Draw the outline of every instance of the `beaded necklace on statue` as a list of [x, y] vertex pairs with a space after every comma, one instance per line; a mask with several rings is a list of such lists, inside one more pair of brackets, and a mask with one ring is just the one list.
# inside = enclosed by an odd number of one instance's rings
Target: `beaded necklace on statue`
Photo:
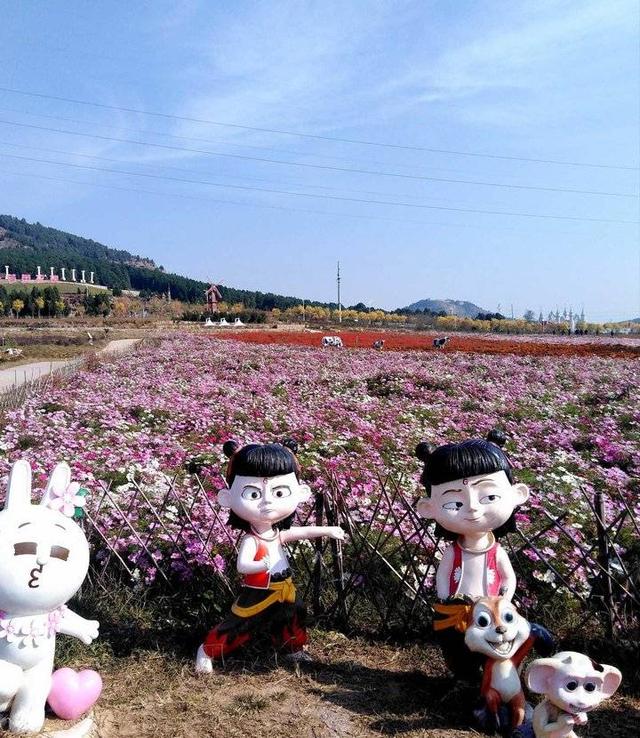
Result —
[[257, 532], [253, 526], [251, 526], [251, 531], [253, 535], [263, 541], [268, 542], [272, 542], [278, 539], [279, 535], [280, 535], [278, 530], [273, 531], [273, 536], [269, 538]]
[[19, 646], [29, 647], [27, 646], [37, 647], [60, 631], [61, 627], [61, 622], [67, 609], [65, 604], [50, 612], [38, 615], [18, 616], [12, 617], [4, 611], [0, 611], [0, 639], [6, 639], [7, 643], [15, 643]]

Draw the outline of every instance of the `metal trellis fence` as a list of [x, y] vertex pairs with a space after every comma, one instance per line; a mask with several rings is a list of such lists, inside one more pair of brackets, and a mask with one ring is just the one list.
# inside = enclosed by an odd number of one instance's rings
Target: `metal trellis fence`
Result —
[[[358, 504], [358, 499], [335, 480], [301, 513], [299, 523], [340, 525], [349, 533], [345, 544], [329, 539], [299, 542], [289, 547], [297, 584], [316, 621], [342, 630], [386, 634], [415, 634], [427, 631], [435, 592], [435, 575], [443, 544], [415, 511], [414, 501], [406, 498], [399, 483], [391, 477], [379, 479], [377, 493], [366, 507]], [[226, 513], [218, 508], [213, 491], [206, 489], [197, 475], [179, 475], [150, 490], [134, 479], [122, 487], [102, 486], [92, 497], [85, 524], [93, 550], [90, 582], [108, 595], [115, 582], [149, 597], [159, 593], [185, 598], [204, 596], [221, 611], [230, 606], [237, 583], [233, 558], [239, 534], [226, 526]], [[504, 542], [518, 576], [517, 603], [523, 613], [542, 622], [566, 622], [567, 627], [582, 629], [587, 624], [610, 637], [638, 633], [640, 613], [640, 530], [631, 508], [622, 496], [613, 503], [598, 492], [592, 499], [582, 491], [591, 521], [575, 527], [568, 509], [557, 516], [542, 512], [535, 531], [512, 533]]]

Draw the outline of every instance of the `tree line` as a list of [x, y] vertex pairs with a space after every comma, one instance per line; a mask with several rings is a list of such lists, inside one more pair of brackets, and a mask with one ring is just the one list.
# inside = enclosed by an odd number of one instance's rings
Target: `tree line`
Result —
[[[205, 291], [210, 285], [206, 282], [167, 272], [161, 266], [157, 267], [151, 259], [132, 254], [125, 250], [113, 249], [95, 241], [10, 216], [0, 214], [0, 253], [14, 274], [29, 273], [34, 275], [40, 265], [46, 274], [52, 266], [58, 271], [64, 266], [69, 274], [74, 267], [79, 275], [84, 269], [87, 279], [92, 270], [95, 275], [95, 282], [115, 290], [116, 295], [125, 290], [140, 291], [144, 296], [171, 294], [172, 298], [186, 303], [201, 304], [205, 299]], [[300, 298], [272, 293], [238, 289], [224, 285], [219, 285], [223, 300], [230, 304], [241, 302], [247, 310], [269, 311], [275, 308], [285, 310], [301, 303]], [[337, 304], [331, 302], [305, 301], [310, 305], [337, 310]], [[12, 240], [21, 245], [13, 245]]]
[[23, 288], [13, 289], [9, 292], [4, 286], [0, 285], [0, 309], [3, 315], [17, 317], [28, 315], [35, 317], [54, 317], [68, 314], [69, 308], [56, 287], [48, 287], [42, 288], [34, 287], [30, 290]]

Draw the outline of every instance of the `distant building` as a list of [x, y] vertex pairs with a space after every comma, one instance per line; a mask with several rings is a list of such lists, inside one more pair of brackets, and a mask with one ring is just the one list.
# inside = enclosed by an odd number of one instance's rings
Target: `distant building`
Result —
[[[76, 277], [76, 269], [72, 268], [71, 270], [65, 267], [60, 268], [61, 276], [55, 274], [55, 268], [50, 266], [50, 273], [48, 276], [42, 272], [42, 268], [38, 265], [36, 276], [29, 273], [18, 274], [10, 272], [10, 267], [6, 264], [4, 274], [0, 273], [0, 283], [5, 282], [14, 283], [18, 282], [31, 285], [35, 283], [42, 286], [76, 283], [79, 285], [90, 286], [98, 290], [108, 290], [107, 286], [95, 284], [94, 278], [95, 272], [90, 272], [89, 281], [85, 277], [85, 270], [81, 270], [83, 275], [79, 281]], [[66, 275], [67, 271], [71, 271], [71, 279], [67, 280]]]

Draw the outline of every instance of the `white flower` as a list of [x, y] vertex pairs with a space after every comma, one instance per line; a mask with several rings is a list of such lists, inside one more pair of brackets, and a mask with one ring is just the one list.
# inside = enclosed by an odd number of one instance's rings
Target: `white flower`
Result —
[[54, 510], [58, 511], [68, 517], [73, 517], [76, 507], [82, 508], [86, 503], [85, 497], [79, 494], [80, 486], [78, 482], [72, 482], [64, 489], [51, 489], [52, 498], [49, 503], [49, 507]]

